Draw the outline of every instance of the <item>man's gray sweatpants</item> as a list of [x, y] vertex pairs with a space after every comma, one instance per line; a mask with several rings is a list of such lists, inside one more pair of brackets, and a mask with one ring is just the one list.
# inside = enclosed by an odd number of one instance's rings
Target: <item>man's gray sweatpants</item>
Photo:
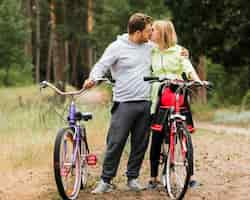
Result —
[[150, 110], [151, 102], [147, 101], [135, 101], [133, 102], [116, 102], [112, 109], [112, 116], [110, 126], [107, 137], [107, 148], [105, 154], [103, 165], [103, 169], [101, 177], [105, 182], [109, 182], [112, 178], [116, 176], [117, 171], [121, 156], [128, 137], [130, 132], [131, 136], [131, 150], [127, 166], [127, 175], [128, 179], [138, 178], [141, 166], [148, 144], [149, 140]]

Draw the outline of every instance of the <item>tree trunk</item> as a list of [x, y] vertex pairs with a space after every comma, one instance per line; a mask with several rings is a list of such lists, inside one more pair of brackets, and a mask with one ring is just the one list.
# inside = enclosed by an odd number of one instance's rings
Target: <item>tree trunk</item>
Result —
[[[85, 80], [88, 76], [91, 68], [93, 64], [93, 49], [92, 49], [90, 44], [87, 40], [85, 43], [85, 48], [83, 50], [83, 54], [82, 65], [84, 66], [83, 73], [83, 77]], [[93, 0], [88, 0], [87, 3], [87, 15], [86, 26], [85, 28], [88, 34], [90, 34], [93, 30]]]
[[53, 55], [55, 43], [55, 38], [56, 24], [56, 20], [55, 9], [54, 0], [51, 0], [50, 3], [50, 19], [51, 31], [51, 35], [52, 43], [50, 44], [51, 46], [51, 63], [53, 66], [53, 76], [55, 82], [56, 72], [54, 64], [54, 55]]
[[53, 42], [54, 40], [53, 35], [53, 31], [50, 32], [50, 33], [48, 52], [47, 64], [46, 69], [46, 80], [49, 81], [51, 80], [51, 73], [52, 59], [53, 53], [52, 55], [53, 51]]
[[[93, 13], [94, 15], [93, 10], [93, 0], [88, 0], [87, 22], [87, 32], [88, 34], [92, 33], [93, 29]], [[87, 53], [87, 66], [90, 70], [90, 66], [91, 68], [93, 64], [93, 50], [88, 42]]]
[[[198, 75], [199, 76], [201, 80], [206, 80], [207, 78], [205, 66], [205, 57], [204, 55], [200, 55], [199, 58], [199, 63], [197, 67], [197, 71]], [[207, 102], [207, 92], [205, 87], [202, 87], [198, 89], [198, 99], [197, 99], [199, 103], [204, 104], [208, 103]]]
[[[55, 83], [58, 88], [64, 91], [65, 91], [65, 47], [64, 43], [63, 34], [58, 28], [58, 27], [62, 27], [64, 22], [64, 12], [63, 3], [62, 1], [52, 0], [50, 5], [52, 14], [51, 15], [51, 19], [53, 36], [54, 40], [53, 45], [53, 57], [54, 77]], [[63, 102], [65, 98], [61, 97], [59, 98], [60, 102]]]
[[52, 0], [52, 4], [51, 5], [53, 14], [52, 15], [52, 19], [53, 23], [52, 28], [54, 40], [53, 45], [53, 60], [55, 76], [55, 83], [61, 88], [59, 89], [64, 89], [65, 81], [65, 48], [64, 43], [63, 36], [62, 32], [58, 29], [58, 27], [63, 25], [64, 16], [63, 13], [63, 3], [58, 1]]
[[23, 0], [22, 3], [23, 8], [24, 12], [24, 14], [28, 19], [28, 31], [29, 35], [25, 43], [24, 48], [25, 56], [30, 57], [28, 58], [32, 58], [32, 4], [31, 0]]
[[74, 39], [73, 41], [72, 39], [71, 48], [72, 64], [72, 73], [71, 80], [73, 85], [76, 86], [78, 85], [77, 67], [77, 60], [79, 52], [80, 46], [80, 41], [78, 39]]
[[40, 30], [40, 3], [39, 1], [41, 0], [35, 0], [36, 10], [36, 63], [35, 72], [36, 70], [35, 74], [37, 75], [35, 77], [37, 84], [40, 80], [40, 49], [41, 45]]
[[[69, 42], [67, 39], [64, 44], [64, 48], [65, 62], [65, 72], [70, 71], [68, 70], [70, 66], [69, 57]], [[65, 76], [67, 77], [66, 80], [68, 83], [70, 76], [69, 75]]]
[[3, 82], [5, 86], [9, 86], [10, 85], [9, 76], [10, 67], [8, 64], [5, 69], [5, 75], [3, 79]]

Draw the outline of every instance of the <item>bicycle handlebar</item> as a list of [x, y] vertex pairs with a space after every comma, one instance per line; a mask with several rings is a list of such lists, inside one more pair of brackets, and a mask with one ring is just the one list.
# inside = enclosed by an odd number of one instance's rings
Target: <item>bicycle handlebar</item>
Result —
[[43, 88], [49, 87], [54, 90], [54, 91], [60, 95], [66, 96], [69, 95], [74, 96], [82, 94], [82, 93], [87, 89], [83, 88], [81, 90], [66, 92], [61, 91], [61, 90], [52, 84], [46, 81], [42, 81], [40, 84], [40, 89], [45, 89]]
[[108, 79], [110, 78], [99, 78], [95, 81], [102, 83], [100, 82], [104, 82], [108, 84], [113, 85], [115, 84], [115, 81], [113, 80]]
[[144, 81], [159, 81], [160, 78], [158, 77], [144, 77]]
[[196, 81], [187, 81], [176, 79], [170, 79], [166, 77], [159, 77], [153, 76], [149, 76], [147, 77], [143, 77], [144, 81], [159, 82], [166, 82], [168, 84], [178, 85], [183, 87], [198, 86], [196, 87], [202, 86], [211, 87], [212, 85], [212, 83], [208, 81], [204, 81], [200, 82]]

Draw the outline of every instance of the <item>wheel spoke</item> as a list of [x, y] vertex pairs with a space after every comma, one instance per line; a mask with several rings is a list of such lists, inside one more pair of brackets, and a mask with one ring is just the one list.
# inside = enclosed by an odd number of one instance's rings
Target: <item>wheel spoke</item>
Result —
[[178, 132], [174, 134], [174, 142], [173, 151], [169, 150], [168, 154], [168, 158], [166, 164], [166, 170], [167, 172], [165, 177], [167, 189], [168, 193], [172, 200], [173, 199], [182, 199], [187, 189], [187, 185], [189, 180], [190, 175], [189, 172], [189, 163], [187, 155], [189, 155], [190, 151], [189, 147], [187, 143], [188, 142], [188, 138], [183, 139], [183, 137], [184, 133]]
[[55, 176], [58, 189], [62, 197], [66, 197], [65, 196], [69, 199], [75, 199], [79, 193], [81, 180], [81, 174], [80, 157], [80, 153], [77, 149], [76, 152], [75, 161], [73, 161], [75, 148], [74, 147], [74, 142], [73, 137], [74, 133], [69, 129], [63, 129], [62, 131], [58, 133], [55, 144], [54, 158], [54, 162], [61, 164], [59, 165], [55, 165]]
[[184, 186], [183, 182], [180, 177], [175, 171], [174, 174], [175, 176], [177, 181], [175, 182], [179, 182], [179, 184], [181, 188], [181, 189], [185, 187]]
[[176, 162], [175, 160], [174, 165], [175, 166], [184, 166], [185, 168], [185, 163], [183, 162]]
[[85, 187], [86, 183], [87, 183], [88, 171], [87, 157], [88, 155], [87, 149], [86, 145], [87, 146], [85, 142], [83, 142], [82, 145], [82, 155], [81, 171], [82, 186]]

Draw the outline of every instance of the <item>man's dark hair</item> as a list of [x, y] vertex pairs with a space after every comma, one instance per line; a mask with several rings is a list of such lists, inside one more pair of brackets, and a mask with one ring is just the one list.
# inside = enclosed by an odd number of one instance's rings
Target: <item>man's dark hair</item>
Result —
[[128, 33], [131, 34], [135, 33], [136, 31], [140, 31], [144, 30], [147, 24], [151, 24], [152, 22], [152, 17], [149, 16], [142, 13], [136, 13], [132, 15], [129, 20], [128, 25]]

